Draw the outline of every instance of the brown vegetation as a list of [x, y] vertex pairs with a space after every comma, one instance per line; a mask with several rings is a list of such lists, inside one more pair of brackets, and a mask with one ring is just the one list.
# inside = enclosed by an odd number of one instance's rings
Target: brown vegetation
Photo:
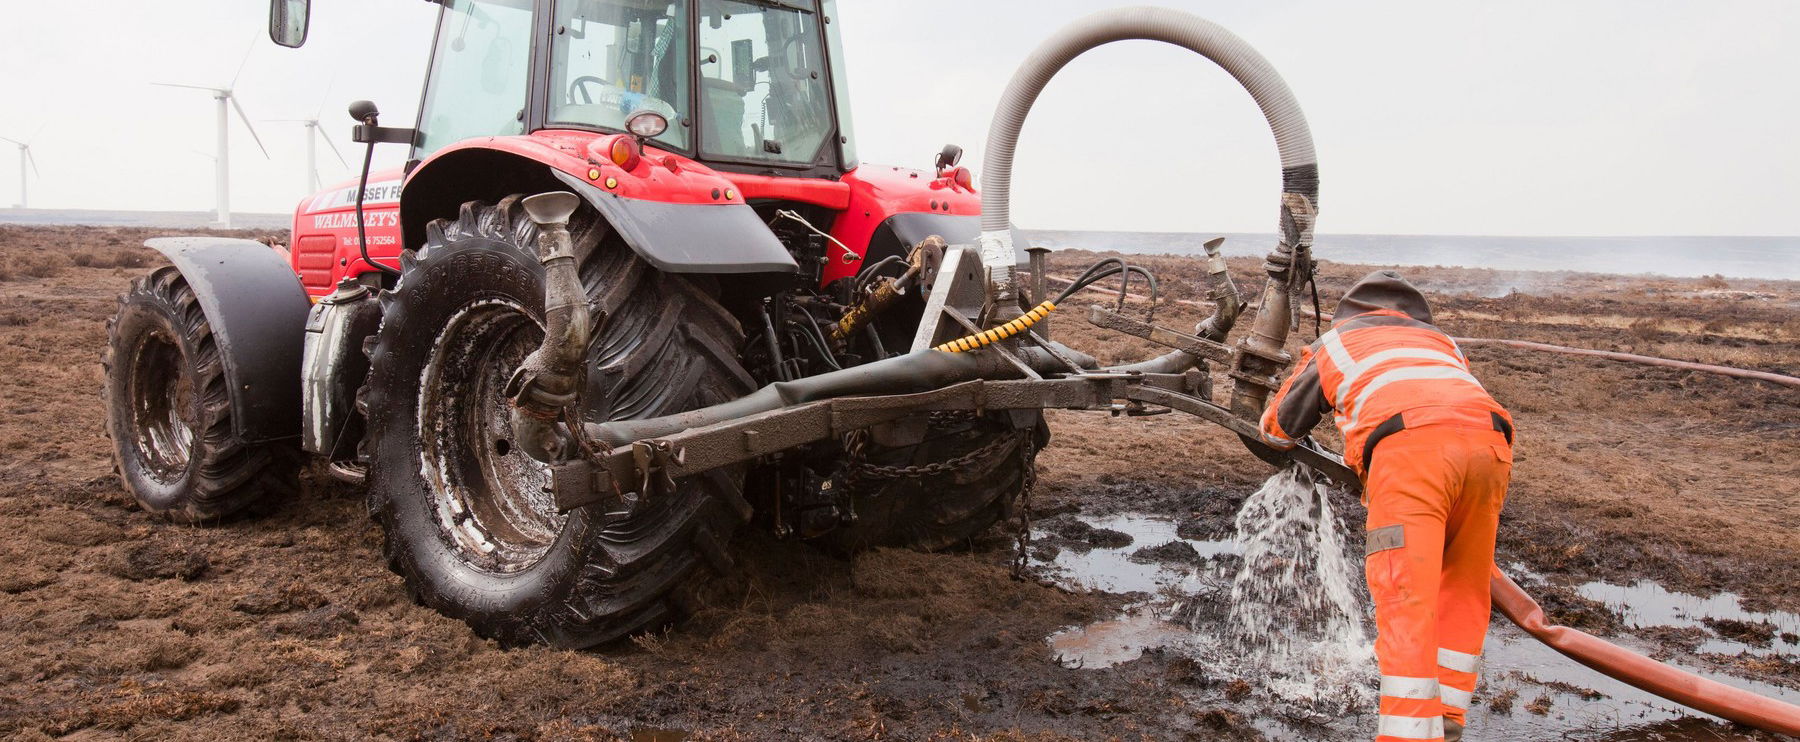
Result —
[[[1119, 604], [1116, 596], [1075, 594], [1006, 578], [1010, 543], [999, 531], [957, 554], [876, 551], [849, 562], [754, 534], [739, 540], [740, 569], [682, 627], [593, 652], [503, 650], [413, 602], [381, 562], [378, 538], [356, 491], [309, 478], [300, 495], [264, 516], [205, 529], [159, 522], [135, 508], [112, 474], [99, 403], [99, 354], [116, 293], [155, 255], [138, 246], [146, 230], [1, 228], [0, 345], [0, 629], [0, 737], [243, 739], [608, 739], [686, 729], [697, 739], [932, 739], [1257, 738], [1240, 688], [1179, 657], [1152, 657], [1100, 672], [1059, 667], [1042, 640], [1052, 630], [1103, 615]], [[1756, 382], [1498, 348], [1470, 349], [1477, 373], [1520, 418], [1520, 458], [1502, 535], [1502, 555], [1556, 578], [1650, 576], [1683, 591], [1738, 590], [1766, 607], [1800, 608], [1792, 534], [1800, 524], [1800, 393]], [[1509, 275], [1477, 270], [1407, 270], [1432, 293], [1445, 328], [1462, 335], [1521, 338], [1800, 373], [1800, 291], [1790, 284], [1733, 280], [1731, 294], [1692, 280], [1533, 275], [1508, 292]], [[1243, 496], [1270, 471], [1220, 429], [1175, 415], [1116, 420], [1099, 413], [1056, 412], [1036, 507], [1151, 511], [1181, 518], [1192, 532], [1222, 533]], [[1054, 317], [1055, 335], [1110, 361], [1138, 359], [1158, 350], [1131, 338], [1101, 337], [1070, 310]], [[1203, 298], [1193, 260], [1149, 257], [1172, 297]], [[1327, 264], [1320, 283], [1326, 309], [1362, 268]], [[1202, 313], [1173, 307], [1158, 312], [1159, 323], [1186, 328]], [[1256, 261], [1235, 260], [1240, 285], [1254, 291]], [[1059, 269], [1076, 270], [1093, 256], [1057, 254]], [[1630, 330], [1644, 317], [1658, 323], [1653, 336]], [[34, 276], [24, 266], [55, 265]]]

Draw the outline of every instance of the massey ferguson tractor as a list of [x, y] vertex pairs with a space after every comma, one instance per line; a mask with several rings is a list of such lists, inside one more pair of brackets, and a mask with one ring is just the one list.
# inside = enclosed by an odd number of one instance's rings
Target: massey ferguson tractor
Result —
[[[355, 141], [408, 147], [404, 168], [370, 173], [299, 202], [287, 254], [255, 242], [207, 236], [152, 240], [171, 263], [134, 282], [110, 327], [105, 394], [120, 476], [145, 509], [184, 522], [216, 522], [291, 492], [307, 456], [333, 477], [364, 487], [391, 566], [418, 600], [506, 644], [592, 645], [677, 619], [703, 581], [732, 567], [732, 536], [748, 524], [843, 553], [879, 544], [943, 549], [1017, 515], [1048, 433], [1042, 409], [1185, 410], [1246, 433], [1288, 358], [1289, 296], [1306, 283], [1316, 168], [1300, 109], [1268, 65], [1237, 38], [1202, 20], [1166, 10], [1071, 30], [1036, 55], [1002, 101], [979, 195], [956, 146], [946, 146], [930, 171], [862, 163], [855, 152], [834, 0], [439, 0], [437, 32], [416, 128], [382, 127], [374, 104], [354, 103]], [[1073, 292], [1109, 277], [1157, 290], [1149, 272], [1115, 259], [1098, 264], [1055, 298], [1048, 295], [1041, 262], [1014, 248], [1006, 207], [1011, 155], [1023, 114], [1056, 67], [1093, 44], [1115, 38], [1163, 38], [1220, 60], [1268, 112], [1286, 168], [1280, 228], [1256, 330], [1234, 348], [1224, 342], [1243, 303], [1211, 245], [1217, 315], [1189, 334], [1096, 306], [1089, 320], [1170, 346], [1166, 357], [1116, 369], [1047, 339], [1037, 323]], [[310, 15], [305, 0], [274, 0], [270, 35], [286, 47], [303, 43]], [[1208, 364], [1222, 364], [1236, 387], [1230, 404], [1214, 403]], [[1148, 35], [1131, 24], [1174, 19]], [[1299, 454], [1330, 468], [1329, 453]]]
[[[300, 201], [286, 254], [254, 241], [203, 236], [150, 240], [172, 263], [132, 283], [110, 325], [104, 392], [120, 478], [144, 508], [182, 522], [216, 522], [291, 492], [308, 456], [333, 477], [365, 487], [369, 510], [384, 532], [386, 559], [416, 599], [503, 643], [587, 647], [680, 618], [705, 579], [732, 568], [732, 537], [747, 524], [844, 553], [879, 544], [942, 549], [1015, 517], [1024, 564], [1035, 456], [1048, 439], [1043, 409], [1103, 410], [1128, 416], [1180, 410], [1239, 433], [1253, 453], [1276, 465], [1302, 464], [1351, 489], [1360, 484], [1338, 456], [1309, 444], [1282, 453], [1258, 444], [1256, 419], [1291, 359], [1284, 348], [1309, 279], [1319, 177], [1308, 127], [1292, 94], [1264, 58], [1227, 30], [1188, 14], [1150, 7], [1109, 10], [1082, 19], [1037, 47], [1002, 94], [985, 147], [981, 191], [950, 145], [927, 171], [860, 163], [849, 118], [835, 0], [433, 0], [442, 7], [416, 127], [381, 127], [374, 104], [352, 104], [356, 142], [407, 146], [405, 167], [362, 177]], [[1158, 294], [1153, 275], [1118, 258], [1103, 260], [1051, 296], [1040, 249], [1021, 261], [1008, 217], [1012, 158], [1029, 106], [1062, 65], [1095, 45], [1141, 38], [1185, 47], [1217, 63], [1243, 85], [1269, 121], [1283, 168], [1276, 237], [1252, 326], [1227, 343], [1245, 303], [1212, 242], [1205, 244], [1214, 314], [1186, 333], [1100, 305], [1084, 310], [1086, 321], [1168, 347], [1165, 356], [1113, 368], [1047, 338], [1045, 318], [1086, 286], [1116, 277]], [[1546, 620], [1531, 598], [1496, 570], [1495, 606], [1530, 633], [1591, 667], [1693, 707], [1767, 729], [1800, 735], [1800, 709], [1677, 670]], [[273, 0], [269, 32], [278, 45], [300, 46], [310, 21], [309, 0]]]

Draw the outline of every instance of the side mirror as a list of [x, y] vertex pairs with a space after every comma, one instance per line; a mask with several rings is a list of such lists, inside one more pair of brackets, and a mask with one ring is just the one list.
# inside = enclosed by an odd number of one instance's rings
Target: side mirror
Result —
[[304, 44], [308, 34], [310, 15], [310, 0], [271, 0], [269, 19], [269, 32], [271, 40], [278, 45], [290, 48], [298, 48]]

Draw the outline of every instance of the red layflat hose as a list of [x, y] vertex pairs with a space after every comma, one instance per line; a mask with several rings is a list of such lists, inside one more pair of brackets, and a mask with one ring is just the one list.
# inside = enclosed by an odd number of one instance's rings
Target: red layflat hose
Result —
[[1527, 349], [1597, 357], [1613, 360], [1668, 367], [1766, 381], [1800, 389], [1800, 378], [1768, 372], [1677, 360], [1619, 352], [1577, 348], [1521, 340], [1477, 338], [1455, 338], [1456, 342], [1465, 345], [1503, 345]]
[[1654, 694], [1710, 714], [1768, 731], [1800, 736], [1800, 707], [1715, 681], [1672, 667], [1578, 630], [1548, 623], [1541, 606], [1495, 566], [1492, 571], [1491, 588], [1494, 606], [1510, 620], [1538, 640], [1576, 661], [1604, 674]]
[[[1770, 382], [1800, 389], [1800, 378], [1776, 373], [1627, 353], [1573, 347], [1510, 339], [1454, 337], [1454, 341], [1462, 345], [1502, 345], [1524, 349], [1594, 357], [1611, 360], [1659, 366]], [[1213, 307], [1212, 302], [1180, 299], [1174, 299], [1173, 303], [1208, 309]], [[1088, 286], [1085, 290], [1117, 296], [1119, 291], [1098, 286]], [[1136, 294], [1127, 294], [1127, 300], [1146, 301], [1147, 297]], [[1051, 280], [1066, 284], [1071, 280], [1060, 276], [1047, 276]], [[1319, 318], [1328, 322], [1334, 319], [1332, 313], [1321, 313]], [[1311, 310], [1303, 309], [1310, 317]]]

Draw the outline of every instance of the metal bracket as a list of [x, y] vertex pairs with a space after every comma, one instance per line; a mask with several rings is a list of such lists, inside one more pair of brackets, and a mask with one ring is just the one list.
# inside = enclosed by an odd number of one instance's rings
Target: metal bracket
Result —
[[911, 350], [916, 351], [930, 348], [951, 337], [943, 337], [946, 324], [943, 319], [944, 315], [953, 313], [966, 322], [979, 315], [986, 302], [986, 281], [984, 267], [975, 248], [967, 245], [950, 247], [944, 254], [931, 290], [926, 298], [926, 305]]
[[631, 455], [633, 464], [641, 476], [636, 492], [642, 494], [668, 495], [675, 490], [675, 479], [670, 473], [671, 465], [678, 466], [686, 462], [686, 449], [673, 446], [668, 440], [635, 441], [631, 445]]
[[1096, 305], [1089, 309], [1088, 321], [1097, 327], [1117, 331], [1190, 354], [1196, 357], [1229, 364], [1234, 354], [1230, 346], [1193, 335], [1165, 328], [1111, 311], [1102, 306]]

